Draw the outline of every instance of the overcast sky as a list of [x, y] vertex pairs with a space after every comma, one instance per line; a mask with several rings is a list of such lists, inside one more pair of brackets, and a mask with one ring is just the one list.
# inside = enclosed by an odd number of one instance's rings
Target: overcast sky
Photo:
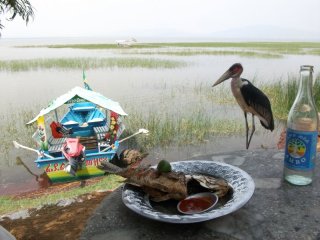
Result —
[[272, 35], [282, 37], [282, 33], [293, 38], [299, 37], [320, 39], [320, 0], [226, 0], [29, 0], [35, 8], [35, 18], [27, 25], [17, 16], [13, 22], [2, 21], [5, 27], [2, 31], [2, 38], [17, 37], [78, 37], [76, 36], [121, 38], [132, 37], [190, 37], [194, 38], [201, 37], [238, 37], [243, 38], [252, 36], [261, 37]]

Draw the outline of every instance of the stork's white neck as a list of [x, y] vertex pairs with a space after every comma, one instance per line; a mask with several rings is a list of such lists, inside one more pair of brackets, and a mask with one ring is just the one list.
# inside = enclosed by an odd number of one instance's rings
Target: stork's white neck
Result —
[[235, 77], [237, 78], [232, 78], [231, 85], [231, 89], [234, 96], [236, 100], [242, 109], [243, 111], [247, 111], [247, 108], [248, 106], [245, 101], [241, 92], [241, 88], [243, 85], [244, 84], [241, 78], [239, 77]]
[[234, 77], [236, 78], [232, 78], [231, 82], [231, 86], [232, 90], [235, 90], [237, 87], [238, 89], [242, 86], [242, 82], [240, 77]]

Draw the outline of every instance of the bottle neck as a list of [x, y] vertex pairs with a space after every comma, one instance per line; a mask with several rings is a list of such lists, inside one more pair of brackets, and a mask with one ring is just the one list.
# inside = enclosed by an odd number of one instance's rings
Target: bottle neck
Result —
[[312, 94], [313, 81], [312, 74], [312, 69], [310, 68], [302, 68], [300, 71], [300, 78], [298, 94], [297, 94], [301, 99], [301, 97], [303, 98], [312, 99], [313, 101]]
[[313, 71], [311, 66], [302, 66], [300, 70], [300, 74], [299, 89], [295, 100], [290, 110], [288, 118], [288, 127], [295, 130], [304, 131], [317, 131], [318, 127], [318, 117], [316, 108], [314, 100], [312, 93], [313, 81], [312, 73]]

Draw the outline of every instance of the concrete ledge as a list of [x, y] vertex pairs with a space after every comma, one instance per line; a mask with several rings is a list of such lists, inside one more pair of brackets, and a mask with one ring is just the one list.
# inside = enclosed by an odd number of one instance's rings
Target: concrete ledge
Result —
[[225, 216], [205, 222], [193, 224], [170, 224], [147, 219], [133, 212], [122, 203], [121, 196], [121, 187], [105, 198], [88, 221], [80, 239], [87, 240], [111, 239], [115, 240], [138, 239], [153, 239], [157, 240], [172, 239], [178, 240], [187, 239], [198, 240], [215, 239], [243, 239], [247, 240], [254, 239], [320, 239], [320, 181], [319, 166], [316, 170], [316, 177], [312, 185], [301, 187], [290, 185], [282, 180], [283, 158], [283, 153], [276, 150], [268, 150], [244, 151], [208, 156], [199, 156], [198, 159], [218, 159], [229, 164], [234, 163], [252, 176], [257, 186], [254, 195], [246, 205], [237, 211]]

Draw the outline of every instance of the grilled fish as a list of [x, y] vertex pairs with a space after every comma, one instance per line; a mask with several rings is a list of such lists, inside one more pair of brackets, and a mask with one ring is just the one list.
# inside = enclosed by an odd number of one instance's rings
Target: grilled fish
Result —
[[126, 178], [126, 182], [132, 185], [138, 186], [140, 187], [151, 196], [152, 200], [157, 201], [163, 201], [168, 199], [172, 199], [181, 200], [188, 196], [187, 187], [187, 181], [185, 175], [182, 173], [173, 172], [163, 173], [158, 172], [156, 169], [148, 167], [140, 167], [135, 168], [129, 167], [124, 169], [117, 166], [109, 162], [104, 161], [97, 167], [107, 172], [116, 174]]
[[97, 167], [109, 173], [113, 173], [121, 176], [125, 178], [127, 183], [139, 187], [150, 196], [151, 200], [158, 202], [168, 200], [170, 199], [181, 200], [185, 198], [190, 194], [194, 193], [194, 189], [202, 191], [210, 191], [216, 193], [220, 197], [224, 196], [229, 192], [230, 187], [226, 180], [210, 176], [198, 175], [186, 175], [181, 172], [160, 172], [156, 169], [145, 166], [121, 168], [109, 162], [105, 161], [100, 163], [102, 164]]
[[118, 166], [122, 168], [127, 167], [130, 165], [141, 162], [148, 154], [147, 153], [143, 153], [137, 150], [133, 149], [124, 149], [119, 155], [119, 157], [117, 154], [115, 158], [111, 160], [111, 163]]

